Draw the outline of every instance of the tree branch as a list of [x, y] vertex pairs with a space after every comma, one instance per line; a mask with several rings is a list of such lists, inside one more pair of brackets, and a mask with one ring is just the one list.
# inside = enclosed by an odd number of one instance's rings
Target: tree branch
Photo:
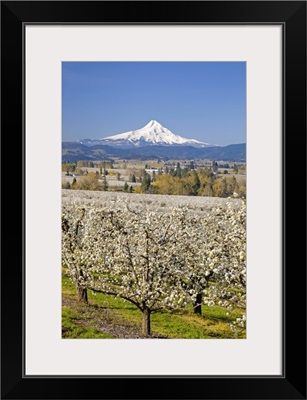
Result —
[[88, 289], [94, 292], [101, 293], [114, 296], [117, 297], [119, 297], [130, 302], [136, 306], [140, 311], [143, 311], [143, 308], [135, 301], [130, 298], [127, 297], [122, 295], [115, 292], [104, 291], [102, 290], [97, 289], [90, 287], [88, 287]]

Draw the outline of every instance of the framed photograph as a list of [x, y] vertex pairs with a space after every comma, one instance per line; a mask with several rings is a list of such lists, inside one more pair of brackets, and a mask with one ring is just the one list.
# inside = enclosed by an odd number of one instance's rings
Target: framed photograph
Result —
[[[305, 235], [298, 229], [306, 224], [306, 2], [298, 1], [104, 2], [51, 2], [1, 2], [2, 49], [2, 233], [2, 388], [2, 399], [138, 399], [142, 398], [267, 399], [306, 399], [306, 272]], [[23, 226], [19, 255], [16, 251], [16, 226]], [[19, 168], [8, 170], [8, 166], [18, 161]]]

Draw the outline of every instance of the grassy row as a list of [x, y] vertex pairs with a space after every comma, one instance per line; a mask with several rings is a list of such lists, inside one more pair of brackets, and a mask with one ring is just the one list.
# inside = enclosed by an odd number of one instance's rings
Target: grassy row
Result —
[[68, 338], [82, 338], [80, 339], [89, 338], [93, 339], [100, 338], [113, 338], [113, 336], [100, 332], [97, 328], [88, 326], [81, 326], [77, 324], [78, 321], [82, 321], [83, 318], [79, 313], [66, 306], [62, 306], [62, 325], [63, 337]]
[[[142, 316], [140, 311], [132, 304], [124, 300], [107, 295], [98, 293], [94, 294], [90, 290], [88, 294], [90, 306], [74, 303], [73, 309], [64, 305], [62, 314], [63, 326], [63, 337], [76, 338], [110, 338], [115, 337], [110, 334], [102, 333], [97, 326], [97, 320], [103, 320], [110, 324], [126, 326], [135, 326], [135, 328], [141, 330]], [[203, 306], [202, 309], [203, 316], [193, 314], [191, 306], [180, 312], [173, 313], [169, 312], [153, 312], [151, 316], [151, 325], [153, 333], [156, 335], [168, 338], [185, 338], [190, 339], [203, 338], [235, 338], [234, 332], [230, 328], [230, 323], [243, 314], [246, 310], [238, 309], [230, 311], [224, 308], [216, 306]], [[77, 298], [74, 286], [67, 277], [63, 274], [63, 297], [68, 299], [75, 300]], [[238, 338], [245, 338], [247, 333], [243, 330], [239, 333]], [[109, 314], [103, 313], [102, 310], [110, 310]]]

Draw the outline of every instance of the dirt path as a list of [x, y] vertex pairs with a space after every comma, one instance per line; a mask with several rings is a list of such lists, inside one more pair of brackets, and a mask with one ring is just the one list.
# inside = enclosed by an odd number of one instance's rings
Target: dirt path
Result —
[[[74, 323], [82, 327], [90, 327], [95, 328], [101, 332], [112, 336], [119, 339], [136, 339], [145, 338], [140, 331], [140, 326], [130, 321], [128, 321], [123, 318], [110, 309], [95, 305], [87, 305], [70, 298], [62, 297], [62, 305], [70, 308], [79, 315], [79, 319], [73, 319]], [[151, 338], [166, 338], [153, 332]], [[66, 333], [63, 330], [61, 334]]]

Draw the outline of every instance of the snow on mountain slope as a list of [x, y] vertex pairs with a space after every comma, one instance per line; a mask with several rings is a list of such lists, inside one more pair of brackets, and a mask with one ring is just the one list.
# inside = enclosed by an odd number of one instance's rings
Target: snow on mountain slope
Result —
[[197, 143], [201, 145], [208, 145], [207, 143], [203, 143], [196, 140], [191, 139], [187, 139], [173, 133], [155, 120], [151, 120], [147, 125], [140, 129], [131, 131], [116, 135], [104, 138], [104, 140], [127, 140], [135, 144], [139, 141], [144, 141], [153, 144], [165, 144], [170, 145], [174, 144], [178, 145], [183, 144]]
[[142, 128], [135, 130], [103, 138], [99, 140], [94, 140], [86, 139], [79, 142], [86, 145], [103, 144], [122, 146], [127, 145], [132, 146], [159, 145], [167, 146], [168, 145], [188, 145], [196, 147], [207, 147], [211, 145], [194, 139], [188, 139], [173, 133], [155, 120], [152, 120]]

